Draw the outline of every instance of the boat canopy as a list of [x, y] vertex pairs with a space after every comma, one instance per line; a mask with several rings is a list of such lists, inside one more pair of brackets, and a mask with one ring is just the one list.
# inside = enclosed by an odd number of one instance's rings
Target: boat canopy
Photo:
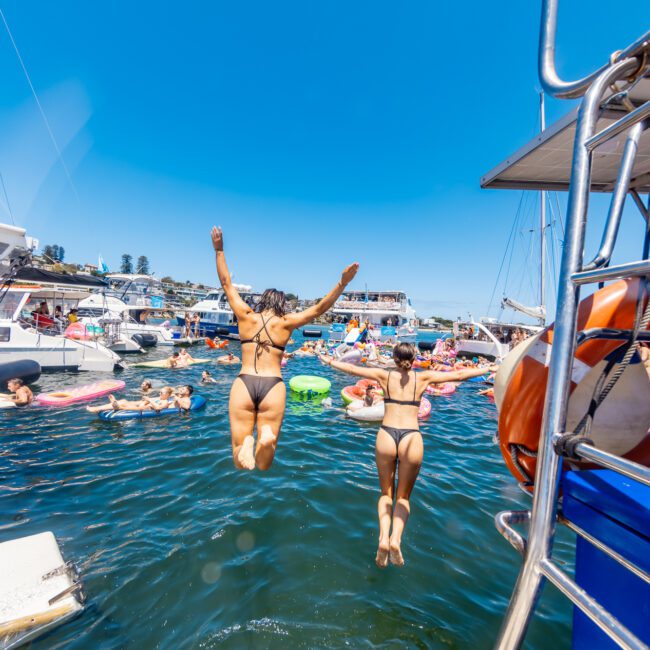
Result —
[[79, 289], [99, 289], [108, 287], [108, 284], [101, 278], [89, 275], [77, 275], [65, 274], [32, 267], [25, 267], [18, 270], [15, 276], [16, 280], [36, 283], [40, 285], [50, 286], [73, 287]]
[[[578, 109], [576, 108], [546, 129], [481, 178], [481, 187], [491, 189], [507, 189], [565, 191], [569, 189], [574, 140]], [[591, 191], [611, 192], [617, 177], [627, 134], [624, 130], [594, 150]], [[613, 101], [614, 95], [605, 100], [605, 106], [596, 124], [596, 133], [600, 132], [625, 115], [631, 107], [639, 107], [650, 99], [650, 78], [643, 78], [630, 90], [625, 99], [627, 108]], [[640, 138], [629, 187], [641, 194], [650, 192], [650, 130], [645, 130]]]

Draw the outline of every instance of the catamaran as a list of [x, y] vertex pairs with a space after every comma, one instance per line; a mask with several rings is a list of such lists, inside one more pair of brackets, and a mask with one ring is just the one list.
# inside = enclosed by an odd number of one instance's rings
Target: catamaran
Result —
[[[407, 295], [401, 291], [369, 291], [346, 291], [335, 304], [331, 310], [334, 320], [329, 330], [329, 341], [346, 341], [355, 335], [352, 329], [359, 330], [358, 335], [367, 330], [367, 337], [375, 340], [397, 342], [415, 342], [418, 334], [417, 315]], [[356, 328], [349, 327], [356, 322]]]
[[[650, 271], [650, 32], [615, 53], [600, 67], [582, 79], [567, 81], [559, 78], [555, 65], [558, 0], [543, 0], [538, 60], [541, 84], [548, 95], [561, 99], [580, 99], [577, 107], [480, 179], [482, 187], [558, 191], [568, 191], [565, 231], [558, 285], [555, 323], [513, 350], [504, 361], [495, 379], [495, 399], [499, 412], [499, 444], [507, 466], [533, 500], [530, 508], [500, 512], [496, 517], [497, 529], [522, 556], [523, 562], [496, 645], [501, 650], [520, 648], [547, 581], [574, 605], [572, 648], [648, 648], [650, 641], [650, 435], [650, 380], [642, 363], [640, 343], [650, 341], [648, 294]], [[640, 260], [611, 265], [625, 203], [629, 197], [641, 213]], [[589, 218], [589, 198], [592, 191], [612, 194], [599, 248], [592, 257], [584, 249]], [[557, 525], [566, 526], [576, 538], [574, 572], [553, 555]], [[581, 289], [590, 285], [599, 289], [581, 300]]]

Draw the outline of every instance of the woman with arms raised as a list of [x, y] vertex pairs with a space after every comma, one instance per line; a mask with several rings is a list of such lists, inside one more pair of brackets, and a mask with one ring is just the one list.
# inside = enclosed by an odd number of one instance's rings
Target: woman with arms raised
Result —
[[[449, 372], [427, 371], [417, 373], [411, 369], [417, 353], [415, 346], [409, 343], [398, 343], [392, 351], [397, 370], [389, 370], [361, 367], [336, 361], [329, 357], [321, 356], [322, 362], [349, 374], [374, 380], [380, 384], [384, 392], [385, 411], [383, 421], [376, 438], [376, 462], [379, 478], [381, 494], [378, 504], [379, 530], [379, 543], [375, 563], [381, 568], [387, 567], [389, 557], [392, 564], [402, 566], [404, 562], [401, 550], [401, 538], [410, 513], [410, 496], [419, 472], [423, 457], [423, 441], [419, 429], [417, 416], [423, 394], [428, 384], [462, 380], [486, 374], [492, 370], [475, 368]], [[398, 472], [396, 490], [394, 483]]]
[[[284, 292], [268, 288], [253, 309], [241, 297], [232, 283], [223, 251], [223, 237], [221, 229], [214, 227], [211, 233], [219, 279], [231, 307], [237, 319], [242, 351], [242, 364], [241, 371], [231, 388], [229, 408], [233, 458], [235, 466], [240, 469], [268, 469], [272, 464], [285, 410], [286, 390], [281, 374], [281, 363], [284, 351], [294, 329], [305, 325], [326, 312], [336, 301], [358, 270], [358, 264], [354, 263], [344, 270], [341, 279], [333, 289], [315, 305], [301, 312], [290, 313]], [[253, 435], [256, 424], [258, 433], [256, 447]]]

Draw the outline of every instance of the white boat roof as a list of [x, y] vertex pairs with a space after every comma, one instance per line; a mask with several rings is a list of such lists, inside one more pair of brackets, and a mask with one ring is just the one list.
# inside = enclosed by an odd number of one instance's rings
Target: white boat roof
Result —
[[106, 277], [112, 279], [129, 280], [133, 281], [140, 280], [145, 280], [156, 283], [160, 282], [158, 279], [152, 276], [143, 274], [128, 274], [116, 273], [106, 274]]
[[[481, 187], [491, 189], [505, 189], [567, 191], [569, 185], [578, 107], [546, 129], [481, 178]], [[623, 132], [594, 150], [592, 172], [592, 191], [610, 192], [616, 179], [625, 142], [628, 132]], [[646, 130], [641, 136], [629, 187], [641, 193], [650, 193], [650, 130]], [[650, 78], [643, 78], [629, 93], [630, 100], [638, 107], [650, 99]], [[613, 105], [604, 110], [596, 126], [596, 132], [600, 132], [626, 113]]]

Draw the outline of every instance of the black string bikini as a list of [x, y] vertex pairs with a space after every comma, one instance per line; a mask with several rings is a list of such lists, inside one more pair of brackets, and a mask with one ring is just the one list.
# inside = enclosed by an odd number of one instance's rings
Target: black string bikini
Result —
[[[391, 398], [389, 386], [391, 370], [389, 370], [386, 385], [387, 395], [383, 402], [386, 404], [392, 403], [407, 406], [413, 406], [419, 408], [420, 404], [416, 399], [417, 381], [414, 370], [414, 383], [413, 400], [402, 400]], [[408, 435], [415, 432], [419, 432], [419, 429], [406, 429], [389, 426], [382, 424], [381, 428], [385, 430], [393, 439], [397, 448], [402, 439]]]
[[[283, 381], [281, 377], [273, 376], [260, 376], [256, 374], [248, 374], [242, 373], [237, 376], [242, 380], [248, 391], [256, 411], [258, 410], [261, 403], [272, 388], [278, 383]], [[272, 315], [266, 322], [262, 314], [262, 326], [252, 338], [239, 341], [242, 345], [252, 343], [256, 345], [254, 360], [254, 369], [257, 374], [257, 359], [261, 352], [270, 348], [273, 348], [284, 352], [286, 347], [275, 344], [267, 328], [267, 325], [273, 317]], [[269, 338], [265, 341], [260, 337], [263, 330]]]

